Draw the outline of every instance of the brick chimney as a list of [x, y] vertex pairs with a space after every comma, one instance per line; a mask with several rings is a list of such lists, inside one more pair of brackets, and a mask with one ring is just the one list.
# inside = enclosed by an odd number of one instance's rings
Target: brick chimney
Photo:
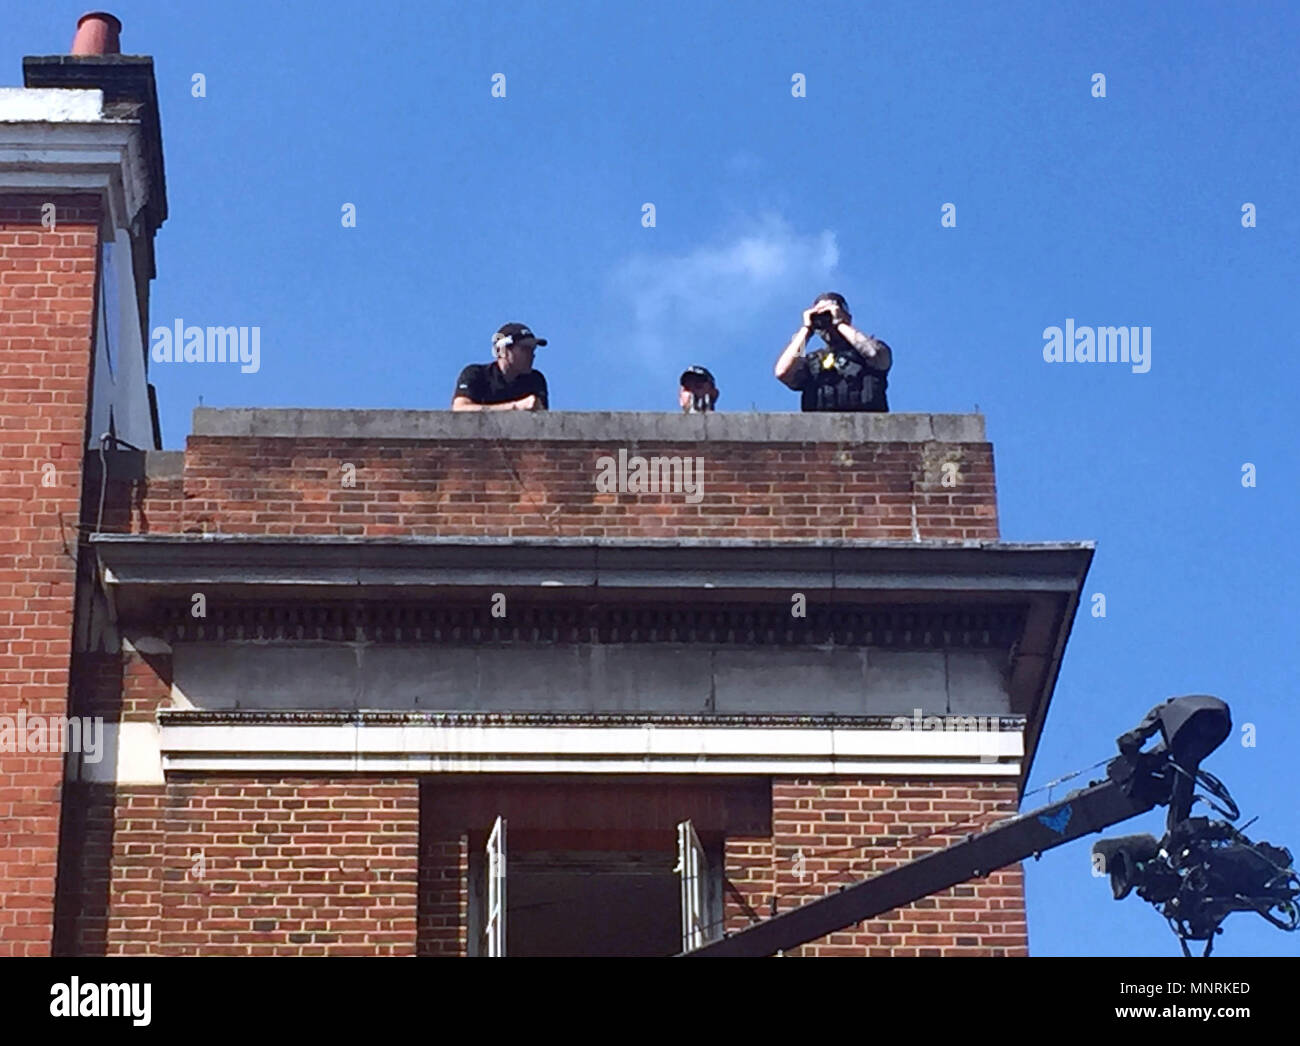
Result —
[[160, 445], [147, 373], [148, 283], [154, 274], [153, 237], [166, 216], [161, 137], [151, 58], [117, 54], [120, 23], [110, 15], [94, 13], [80, 20], [72, 55], [24, 58], [25, 87], [0, 89], [0, 485], [0, 742], [0, 956], [49, 954], [52, 948], [64, 756], [32, 728], [70, 714], [69, 686], [78, 603], [85, 612], [93, 590], [83, 549], [82, 498], [94, 494], [84, 476], [87, 454], [105, 432], [141, 448]]

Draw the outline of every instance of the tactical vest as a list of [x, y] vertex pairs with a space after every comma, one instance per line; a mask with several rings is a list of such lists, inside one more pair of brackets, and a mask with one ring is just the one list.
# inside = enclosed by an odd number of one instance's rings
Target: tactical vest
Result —
[[801, 407], [804, 412], [838, 411], [849, 412], [887, 412], [887, 373], [872, 367], [865, 357], [849, 346], [837, 346], [820, 349], [807, 355], [808, 379], [802, 391]]

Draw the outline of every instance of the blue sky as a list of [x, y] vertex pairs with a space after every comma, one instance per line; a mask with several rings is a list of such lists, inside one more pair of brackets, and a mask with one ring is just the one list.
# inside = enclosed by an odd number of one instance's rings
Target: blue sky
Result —
[[[1110, 755], [1115, 737], [1167, 695], [1214, 692], [1258, 730], [1254, 749], [1230, 740], [1206, 765], [1231, 786], [1256, 837], [1300, 851], [1297, 575], [1297, 285], [1300, 274], [1294, 5], [1045, 4], [685, 3], [368, 3], [180, 3], [115, 0], [125, 51], [156, 56], [171, 215], [159, 236], [152, 322], [262, 326], [261, 371], [155, 365], [166, 446], [181, 448], [200, 395], [206, 405], [442, 408], [463, 363], [488, 360], [491, 330], [519, 319], [551, 341], [538, 355], [556, 409], [675, 409], [676, 373], [696, 362], [718, 375], [722, 409], [797, 410], [797, 397], [773, 380], [771, 366], [814, 293], [834, 287], [847, 295], [858, 325], [894, 347], [890, 402], [895, 411], [984, 412], [995, 448], [1004, 539], [1098, 541], [1087, 591], [1107, 595], [1107, 618], [1077, 620], [1030, 785]], [[1156, 913], [1134, 897], [1119, 903], [1089, 873], [1087, 839], [1027, 866], [1032, 954], [1174, 955], [1177, 942]], [[1152, 327], [1152, 368], [1043, 362], [1043, 329], [1065, 323]], [[65, 53], [85, 1], [47, 0], [5, 12], [7, 83], [21, 82], [18, 54]], [[1238, 914], [1215, 946], [1218, 954], [1298, 955], [1300, 939]], [[357, 228], [341, 227], [342, 204], [356, 204]], [[941, 206], [956, 204], [957, 227], [940, 227]], [[807, 76], [807, 98], [791, 97], [792, 74]], [[491, 76], [506, 74], [506, 98], [491, 98]], [[191, 97], [192, 74], [205, 75], [207, 98]], [[1245, 202], [1257, 206], [1257, 228], [1240, 224]], [[1245, 462], [1259, 470], [1254, 490], [1240, 483]], [[643, 203], [656, 205], [656, 227], [641, 226]], [[1106, 98], [1090, 93], [1095, 72], [1106, 75]], [[1159, 829], [1157, 813], [1125, 830]]]

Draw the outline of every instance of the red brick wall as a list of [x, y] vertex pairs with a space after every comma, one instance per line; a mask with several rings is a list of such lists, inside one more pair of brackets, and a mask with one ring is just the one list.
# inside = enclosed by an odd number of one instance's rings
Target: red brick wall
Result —
[[[728, 930], [736, 931], [750, 924], [753, 912], [764, 918], [771, 914], [772, 894], [778, 897], [778, 911], [784, 911], [958, 841], [961, 837], [1016, 813], [1016, 786], [973, 780], [902, 781], [831, 779], [775, 779], [772, 786], [772, 838], [728, 838], [726, 846], [726, 913]], [[1027, 955], [1027, 935], [1021, 866], [1015, 866], [949, 889], [880, 917], [796, 949], [791, 955], [891, 955], [896, 956]]]
[[362, 778], [346, 780], [224, 778], [171, 781], [161, 787], [73, 785], [84, 841], [78, 852], [79, 887], [60, 935], [62, 949], [76, 954], [251, 955], [414, 955], [417, 941], [418, 787], [416, 780]]
[[[469, 448], [464, 441], [423, 441], [191, 437], [188, 442], [179, 530], [284, 535], [556, 536], [815, 539], [859, 538], [912, 539], [912, 506], [922, 538], [997, 539], [998, 529], [992, 450], [989, 444], [885, 443], [833, 444], [658, 444], [638, 450], [649, 455], [703, 455], [704, 497], [698, 505], [687, 504], [681, 494], [616, 494], [596, 492], [597, 457], [618, 455], [619, 445], [508, 440]], [[157, 502], [151, 489], [140, 510], [155, 531], [176, 526], [174, 485], [162, 484]], [[943, 486], [944, 461], [956, 463], [955, 486]], [[343, 465], [355, 465], [355, 487], [342, 486]]]
[[87, 482], [97, 497], [87, 500], [83, 522], [88, 527], [99, 525], [104, 532], [145, 534], [153, 532], [173, 533], [182, 531], [183, 484], [180, 477], [147, 475], [150, 461], [156, 461], [158, 455], [180, 452], [152, 452], [148, 455], [133, 451], [118, 450], [107, 452], [108, 473], [102, 519], [99, 515], [98, 495], [101, 469], [98, 454], [93, 452], [86, 462]]
[[65, 837], [70, 841], [61, 855], [61, 883], [56, 955], [161, 954], [162, 948], [163, 865], [166, 851], [165, 788], [137, 786], [119, 792], [113, 785], [73, 783], [65, 791]]
[[[60, 933], [61, 951], [74, 954], [302, 954], [465, 955], [467, 948], [469, 839], [444, 824], [450, 813], [426, 797], [421, 812], [418, 781], [360, 779], [355, 781], [222, 779], [177, 781], [156, 788], [73, 785], [68, 809], [82, 840], [76, 851], [77, 901]], [[780, 912], [930, 852], [1015, 812], [1015, 785], [966, 780], [912, 782], [835, 779], [779, 779], [772, 783], [772, 835], [727, 837], [725, 847], [725, 915], [731, 932], [770, 915], [775, 892]], [[1027, 940], [1021, 867], [1016, 866], [955, 887], [791, 952], [811, 955], [1026, 955]]]
[[108, 726], [122, 721], [154, 721], [156, 710], [171, 706], [172, 654], [142, 654], [137, 651], [118, 652], [84, 651], [78, 653], [74, 662], [73, 703], [75, 712], [80, 715], [104, 717]]
[[419, 870], [420, 881], [419, 916], [417, 953], [422, 956], [456, 956], [468, 954], [468, 836], [464, 832], [459, 835], [425, 826], [421, 834]]
[[[71, 654], [78, 517], [92, 365], [92, 341], [100, 215], [98, 202], [92, 197], [59, 197], [56, 228], [44, 229], [40, 220], [45, 197], [0, 197], [0, 564], [0, 716], [14, 716], [21, 707], [30, 715], [66, 715]], [[0, 956], [49, 954], [51, 950], [63, 755], [0, 752]], [[42, 485], [47, 473], [54, 484]]]
[[183, 530], [184, 491], [182, 479], [160, 479], [144, 478], [133, 484], [132, 497], [133, 510], [129, 526], [120, 528], [135, 533], [149, 533], [153, 531], [165, 533], [175, 533]]

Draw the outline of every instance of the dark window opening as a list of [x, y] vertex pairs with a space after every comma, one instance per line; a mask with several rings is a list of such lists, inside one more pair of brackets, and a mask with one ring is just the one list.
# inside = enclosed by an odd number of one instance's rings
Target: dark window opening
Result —
[[533, 852], [511, 854], [507, 875], [507, 956], [551, 957], [669, 956], [681, 949], [680, 886], [673, 852]]

